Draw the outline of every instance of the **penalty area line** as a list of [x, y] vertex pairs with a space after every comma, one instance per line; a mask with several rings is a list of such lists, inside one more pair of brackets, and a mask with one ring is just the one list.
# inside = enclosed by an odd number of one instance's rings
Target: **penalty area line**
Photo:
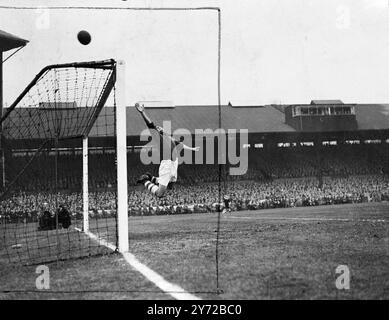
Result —
[[[171, 283], [166, 280], [160, 275], [138, 260], [134, 255], [129, 252], [121, 253], [121, 254], [128, 264], [134, 269], [140, 273], [148, 280], [158, 287], [165, 293], [170, 295], [174, 298], [178, 300], [201, 300], [200, 298], [186, 291], [178, 285]], [[116, 250], [116, 246], [103, 239], [101, 239], [97, 236], [89, 231], [85, 232], [78, 228], [75, 228], [76, 231], [84, 233], [97, 242], [101, 245], [105, 246], [110, 249], [114, 251]]]

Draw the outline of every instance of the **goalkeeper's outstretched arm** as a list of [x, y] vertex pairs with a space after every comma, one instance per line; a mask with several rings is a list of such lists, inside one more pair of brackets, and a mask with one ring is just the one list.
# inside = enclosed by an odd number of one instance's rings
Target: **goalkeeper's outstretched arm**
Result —
[[200, 150], [200, 147], [196, 146], [197, 147], [190, 147], [182, 143], [181, 144], [184, 150], [189, 150], [194, 151], [196, 152]]
[[[155, 129], [161, 136], [165, 134], [162, 127], [155, 125], [153, 121], [149, 118], [144, 109], [144, 105], [140, 105], [139, 103], [136, 103], [135, 106], [138, 111], [139, 111], [145, 122], [147, 127], [151, 129]], [[173, 141], [176, 146], [178, 145], [184, 149], [184, 150], [199, 151], [200, 147], [190, 147], [179, 141], [170, 136], [168, 137]]]
[[148, 116], [145, 112], [144, 105], [142, 105], [138, 103], [136, 103], [135, 106], [137, 110], [138, 110], [145, 122], [147, 127], [151, 129], [156, 129], [156, 127], [154, 123]]
[[[185, 150], [195, 151], [196, 152], [200, 150], [200, 147], [196, 146], [197, 147], [192, 147], [188, 146], [182, 142], [180, 141], [179, 141], [171, 136], [168, 136], [175, 145], [177, 147], [181, 148]], [[161, 135], [164, 134], [163, 129], [161, 127], [157, 126], [156, 125], [156, 129]]]

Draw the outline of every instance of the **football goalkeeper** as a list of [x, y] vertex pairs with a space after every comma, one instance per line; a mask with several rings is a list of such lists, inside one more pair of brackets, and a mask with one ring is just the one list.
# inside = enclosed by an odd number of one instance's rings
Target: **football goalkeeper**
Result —
[[160, 126], [155, 125], [153, 121], [149, 118], [144, 109], [144, 105], [136, 104], [134, 105], [140, 113], [146, 124], [149, 129], [155, 129], [162, 139], [163, 145], [162, 143], [163, 148], [170, 148], [171, 151], [167, 157], [165, 154], [167, 152], [162, 152], [164, 158], [161, 162], [159, 168], [159, 176], [155, 177], [148, 173], [143, 174], [136, 182], [144, 185], [147, 190], [158, 197], [163, 197], [168, 187], [171, 187], [171, 184], [177, 181], [178, 157], [179, 153], [182, 149], [194, 151], [198, 151], [200, 147], [190, 147], [175, 139], [170, 135], [166, 134]]

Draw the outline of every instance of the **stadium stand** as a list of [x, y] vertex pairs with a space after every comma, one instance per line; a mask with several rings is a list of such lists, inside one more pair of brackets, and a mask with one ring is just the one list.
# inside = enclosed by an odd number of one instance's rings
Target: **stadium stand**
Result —
[[[355, 105], [355, 113], [359, 130], [344, 132], [300, 132], [285, 123], [285, 106], [247, 106], [239, 107], [230, 105], [221, 107], [223, 128], [247, 128], [249, 133], [248, 171], [242, 176], [222, 175], [223, 191], [231, 196], [233, 209], [238, 210], [281, 207], [323, 205], [342, 203], [389, 200], [389, 109], [388, 105]], [[215, 211], [219, 205], [218, 192], [219, 171], [218, 165], [182, 164], [178, 170], [178, 181], [173, 189], [163, 199], [156, 199], [136, 186], [135, 182], [139, 175], [147, 171], [157, 175], [159, 164], [143, 165], [138, 154], [142, 144], [138, 135], [145, 129], [136, 109], [128, 106], [127, 110], [129, 210], [129, 214], [136, 215]], [[29, 166], [30, 174], [22, 178], [14, 192], [0, 203], [2, 213], [9, 219], [37, 215], [44, 201], [54, 208], [54, 185], [60, 196], [59, 201], [65, 204], [71, 213], [76, 216], [82, 213], [82, 160], [80, 151], [73, 145], [67, 145], [59, 155], [57, 165], [57, 181], [53, 171], [54, 161], [47, 156], [37, 160]], [[116, 187], [115, 156], [113, 151], [112, 126], [106, 123], [108, 119], [113, 119], [113, 108], [105, 107], [91, 130], [90, 147], [98, 150], [89, 154], [89, 204], [90, 214], [96, 216], [114, 215], [116, 206], [114, 193]], [[184, 128], [193, 133], [196, 128], [216, 129], [218, 122], [218, 106], [176, 106], [171, 108], [152, 108], [147, 111], [157, 124], [169, 119], [173, 128]], [[12, 154], [13, 170], [19, 172], [29, 156], [28, 149]], [[36, 130], [36, 135], [31, 141], [31, 148], [40, 136]], [[79, 108], [71, 111], [85, 113], [86, 109]], [[331, 103], [322, 100], [320, 104]], [[327, 145], [335, 139], [335, 144]], [[33, 109], [28, 112], [39, 112]]]
[[[285, 148], [249, 152], [249, 170], [244, 176], [227, 176], [225, 183], [226, 188], [225, 192], [231, 196], [232, 201], [231, 205], [234, 210], [243, 210], [282, 207], [309, 206], [389, 200], [389, 176], [384, 171], [389, 152], [387, 146], [381, 147], [362, 145], [301, 148], [297, 150]], [[218, 204], [218, 165], [180, 165], [179, 170], [179, 181], [163, 199], [158, 199], [135, 186], [136, 177], [147, 170], [157, 174], [158, 165], [143, 166], [137, 155], [128, 157], [129, 176], [129, 215], [167, 214], [216, 211]], [[32, 217], [38, 213], [44, 201], [54, 208], [54, 196], [50, 191], [55, 177], [47, 172], [36, 170], [35, 175], [29, 175], [29, 180], [20, 184], [21, 188], [9, 198], [1, 203], [1, 212], [7, 212], [10, 219], [25, 215]], [[107, 216], [114, 215], [116, 206], [113, 194], [115, 190], [115, 173], [111, 154], [99, 154], [90, 156], [90, 196], [90, 214], [94, 216]], [[81, 155], [60, 155], [59, 160], [59, 182], [60, 202], [64, 203], [73, 215], [80, 215], [82, 211], [81, 180]], [[46, 163], [45, 167], [49, 168], [52, 163]]]

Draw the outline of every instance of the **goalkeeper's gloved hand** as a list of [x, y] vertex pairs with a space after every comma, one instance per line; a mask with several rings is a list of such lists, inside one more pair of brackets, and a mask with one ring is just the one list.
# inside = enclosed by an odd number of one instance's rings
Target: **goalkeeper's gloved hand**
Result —
[[159, 126], [155, 126], [155, 128], [158, 132], [158, 133], [162, 135], [163, 133], [163, 128]]
[[142, 113], [144, 112], [144, 107], [143, 103], [142, 105], [138, 103], [136, 103], [135, 106], [138, 111]]

